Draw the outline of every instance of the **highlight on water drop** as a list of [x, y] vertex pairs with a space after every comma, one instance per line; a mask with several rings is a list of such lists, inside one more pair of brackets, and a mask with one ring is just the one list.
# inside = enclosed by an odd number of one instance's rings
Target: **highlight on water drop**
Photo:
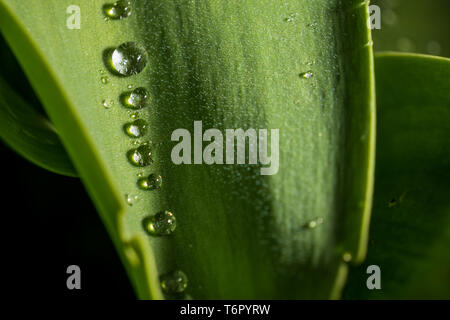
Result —
[[143, 226], [145, 231], [149, 234], [153, 236], [167, 236], [171, 234], [175, 231], [176, 227], [176, 218], [171, 212], [167, 211], [162, 211], [152, 216], [146, 217], [143, 221]]
[[187, 287], [188, 283], [188, 279], [185, 273], [180, 270], [175, 270], [160, 277], [160, 282], [162, 290], [166, 293], [171, 294], [181, 293], [184, 292]]
[[151, 174], [147, 177], [141, 177], [138, 181], [138, 185], [140, 189], [145, 190], [155, 190], [161, 188], [162, 184], [162, 177], [159, 175], [153, 174]]
[[113, 19], [115, 20], [124, 19], [130, 16], [131, 14], [131, 2], [129, 1], [119, 0], [115, 2], [110, 4], [106, 4], [103, 6], [103, 10], [105, 15], [108, 19]]
[[151, 148], [149, 144], [144, 144], [133, 150], [128, 151], [127, 156], [129, 160], [133, 165], [141, 167], [147, 166], [152, 164], [153, 162], [152, 156], [152, 152]]
[[112, 50], [108, 49], [106, 50], [107, 66], [113, 72], [126, 77], [138, 74], [143, 71], [147, 64], [147, 53], [144, 47], [134, 42], [127, 42], [122, 44], [118, 47]]
[[127, 135], [132, 138], [138, 138], [143, 136], [147, 133], [148, 123], [144, 120], [142, 119], [138, 119], [132, 122], [124, 124], [124, 130]]
[[128, 108], [133, 109], [142, 109], [142, 108], [146, 107], [149, 98], [149, 94], [147, 90], [148, 89], [143, 88], [142, 86], [131, 91], [122, 94], [120, 99], [123, 105]]

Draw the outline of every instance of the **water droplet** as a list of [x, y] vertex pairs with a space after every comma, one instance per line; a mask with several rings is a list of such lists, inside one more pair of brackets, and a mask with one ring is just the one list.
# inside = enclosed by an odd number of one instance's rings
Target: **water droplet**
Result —
[[102, 84], [106, 84], [109, 83], [109, 78], [107, 76], [103, 76], [102, 78], [101, 76], [101, 82]]
[[137, 138], [141, 137], [146, 134], [147, 130], [148, 124], [145, 120], [139, 119], [132, 122], [128, 123], [124, 125], [124, 130], [127, 135], [132, 138]]
[[131, 3], [128, 1], [118, 0], [120, 1], [117, 1], [112, 4], [106, 4], [103, 8], [105, 14], [107, 18], [114, 19], [123, 19], [129, 17], [131, 13]]
[[324, 222], [323, 218], [319, 217], [319, 218], [310, 221], [304, 226], [307, 227], [309, 229], [314, 229], [318, 227], [320, 225], [324, 223]]
[[405, 52], [412, 52], [415, 50], [415, 46], [414, 42], [410, 39], [406, 37], [402, 37], [404, 38], [400, 38], [397, 40], [397, 44], [398, 50]]
[[137, 201], [138, 197], [139, 196], [135, 196], [128, 194], [126, 194], [125, 197], [126, 201], [129, 206], [131, 206]]
[[298, 15], [298, 13], [294, 13], [290, 15], [286, 18], [285, 17], [285, 22], [293, 22]]
[[137, 74], [141, 72], [145, 67], [147, 63], [147, 56], [145, 49], [141, 46], [134, 42], [127, 42], [122, 44], [113, 51], [112, 56], [112, 68], [120, 74], [124, 76], [129, 76]]
[[346, 252], [342, 255], [342, 259], [343, 261], [348, 263], [349, 262], [352, 260], [352, 256], [351, 253], [347, 252]]
[[386, 8], [383, 12], [383, 20], [387, 25], [392, 26], [396, 24], [398, 20], [397, 14], [391, 9]]
[[140, 166], [140, 167], [147, 166], [153, 163], [153, 159], [151, 157], [152, 154], [150, 146], [148, 144], [144, 144], [135, 149], [130, 150], [127, 155], [130, 161], [133, 165]]
[[149, 95], [148, 91], [144, 88], [141, 87], [131, 91], [123, 94], [121, 97], [122, 104], [126, 107], [134, 109], [141, 109], [145, 107], [146, 106]]
[[130, 118], [134, 120], [139, 118], [139, 113], [135, 112], [136, 113], [131, 113], [129, 114]]
[[138, 185], [141, 189], [146, 190], [153, 190], [158, 189], [161, 187], [162, 183], [162, 177], [159, 175], [154, 174], [150, 174], [147, 178], [142, 178], [138, 180]]
[[110, 108], [114, 105], [114, 101], [112, 100], [104, 100], [103, 99], [102, 104], [105, 109], [109, 109]]
[[178, 270], [171, 272], [160, 277], [161, 285], [161, 287], [165, 293], [173, 294], [177, 293], [181, 293], [187, 288], [188, 280], [188, 279], [185, 273], [179, 270]]
[[441, 53], [441, 46], [438, 42], [434, 41], [430, 41], [427, 45], [427, 52], [432, 55], [440, 55]]
[[153, 216], [148, 217], [143, 220], [143, 227], [147, 233], [153, 236], [166, 236], [171, 234], [175, 231], [176, 227], [176, 218], [171, 212], [167, 211], [162, 211]]
[[308, 79], [312, 78], [314, 74], [313, 73], [312, 71], [306, 71], [308, 72], [303, 72], [299, 74], [300, 78], [307, 79]]

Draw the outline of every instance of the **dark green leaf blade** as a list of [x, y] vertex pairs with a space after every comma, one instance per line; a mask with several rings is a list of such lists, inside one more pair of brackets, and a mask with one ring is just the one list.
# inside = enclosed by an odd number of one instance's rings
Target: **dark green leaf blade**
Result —
[[56, 173], [74, 177], [78, 176], [54, 128], [50, 122], [29, 105], [0, 77], [0, 138], [14, 150], [30, 161], [43, 168]]
[[[377, 87], [378, 116], [376, 178], [374, 204], [367, 261], [359, 268], [351, 270], [345, 297], [356, 299], [450, 299], [450, 251], [448, 247], [450, 240], [450, 110], [450, 60], [431, 56], [407, 54], [379, 53], [375, 60]], [[366, 268], [370, 265], [379, 265], [381, 269], [381, 290], [368, 290], [366, 286]]]

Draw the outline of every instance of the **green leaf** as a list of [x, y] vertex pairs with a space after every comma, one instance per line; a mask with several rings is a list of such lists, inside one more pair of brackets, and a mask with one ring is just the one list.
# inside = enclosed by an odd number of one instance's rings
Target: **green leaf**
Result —
[[[371, 299], [448, 299], [450, 295], [450, 252], [447, 247], [450, 242], [450, 148], [449, 142], [450, 130], [450, 82], [448, 76], [450, 72], [450, 59], [429, 56], [405, 54], [381, 53], [375, 58], [377, 87], [378, 121], [376, 182], [370, 240], [367, 261], [359, 268], [352, 270], [345, 296], [350, 298]], [[368, 290], [366, 286], [366, 268], [370, 265], [378, 265], [381, 270], [381, 290]]]
[[39, 166], [53, 172], [69, 176], [78, 176], [54, 128], [50, 122], [29, 105], [0, 77], [0, 138], [14, 150], [25, 158]]
[[[0, 7], [0, 27], [45, 106], [99, 211], [125, 265], [140, 298], [163, 298], [158, 276], [177, 269], [185, 272], [189, 280], [187, 292], [195, 298], [320, 298], [337, 297], [345, 280], [347, 265], [342, 259], [360, 261], [365, 255], [368, 222], [371, 203], [374, 145], [374, 95], [371, 38], [367, 25], [368, 13], [366, 1], [311, 0], [278, 2], [271, 0], [133, 1], [132, 15], [126, 19], [105, 21], [101, 10], [105, 1], [78, 1], [81, 11], [81, 29], [66, 29], [66, 8], [72, 1], [48, 0], [25, 2], [2, 0]], [[203, 120], [203, 129], [280, 129], [280, 166], [277, 175], [262, 176], [257, 165], [173, 165], [171, 133], [180, 127], [192, 131], [195, 120]], [[139, 171], [127, 161], [126, 154], [135, 145], [124, 135], [123, 126], [131, 118], [118, 99], [130, 85], [149, 88], [152, 103], [140, 112], [140, 118], [148, 121], [150, 130], [146, 138], [153, 141], [154, 164]], [[109, 54], [112, 48], [132, 40], [146, 47], [149, 64], [142, 73], [129, 78], [108, 74], [110, 82], [103, 85], [100, 80], [110, 68]], [[169, 237], [149, 237], [142, 228], [143, 218], [164, 210], [172, 211], [177, 219], [177, 230]], [[136, 184], [138, 172], [160, 174], [163, 180], [162, 189], [153, 191], [140, 191]], [[307, 228], [308, 223], [321, 217], [324, 223], [314, 229]], [[102, 106], [103, 100], [116, 102], [109, 110]], [[310, 70], [314, 76], [308, 79], [299, 75]], [[132, 206], [127, 205], [126, 196], [132, 200]]]

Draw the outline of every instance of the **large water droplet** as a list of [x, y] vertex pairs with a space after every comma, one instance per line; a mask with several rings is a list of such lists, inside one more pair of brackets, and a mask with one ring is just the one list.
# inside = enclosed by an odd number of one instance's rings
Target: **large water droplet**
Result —
[[187, 288], [188, 280], [188, 279], [185, 273], [179, 270], [178, 270], [171, 272], [160, 277], [161, 284], [161, 288], [162, 288], [164, 292], [170, 294], [181, 293]]
[[141, 46], [134, 42], [127, 42], [122, 44], [113, 51], [112, 56], [112, 66], [116, 72], [124, 76], [129, 76], [137, 74], [141, 72], [145, 67], [147, 63], [147, 57], [146, 50]]
[[121, 96], [121, 100], [123, 105], [129, 108], [136, 109], [141, 109], [145, 107], [146, 106], [149, 95], [148, 91], [144, 88], [141, 87], [126, 93]]
[[166, 236], [171, 234], [175, 231], [176, 227], [176, 218], [171, 212], [167, 211], [162, 211], [153, 216], [148, 217], [143, 220], [143, 226], [147, 233], [154, 236]]
[[141, 137], [146, 134], [147, 130], [148, 124], [145, 120], [139, 119], [132, 122], [128, 123], [124, 125], [124, 130], [127, 135], [132, 138], [137, 138]]
[[147, 166], [153, 163], [151, 148], [148, 144], [144, 144], [135, 149], [130, 150], [127, 155], [130, 161], [133, 165], [143, 167], [143, 166]]
[[150, 174], [147, 178], [142, 178], [138, 180], [138, 185], [141, 189], [146, 190], [153, 190], [158, 189], [161, 187], [162, 183], [162, 177], [159, 175], [154, 174]]
[[129, 17], [131, 13], [131, 3], [128, 1], [119, 0], [112, 4], [108, 4], [104, 5], [103, 9], [105, 14], [107, 18], [114, 19], [123, 19]]

